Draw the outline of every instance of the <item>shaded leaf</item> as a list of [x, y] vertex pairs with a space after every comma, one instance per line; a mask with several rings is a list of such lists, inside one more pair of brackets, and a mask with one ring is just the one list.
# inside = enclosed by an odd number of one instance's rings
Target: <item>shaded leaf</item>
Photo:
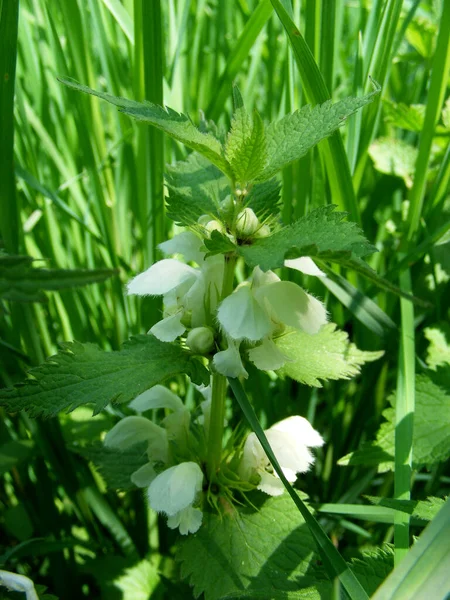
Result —
[[[416, 376], [415, 393], [415, 406], [413, 436], [413, 468], [418, 469], [424, 466], [431, 467], [450, 458], [450, 392], [439, 385], [432, 378], [435, 374], [430, 372], [430, 376], [421, 374]], [[380, 460], [379, 471], [393, 469], [393, 462], [395, 441], [395, 393], [388, 399], [392, 406], [383, 411], [383, 415], [386, 420], [381, 425], [377, 434], [375, 444], [364, 447], [340, 459], [338, 463], [342, 465], [371, 464], [376, 464], [377, 451], [383, 452], [377, 456], [387, 455], [392, 457], [391, 461]]]
[[128, 490], [137, 488], [130, 479], [132, 474], [149, 461], [146, 452], [148, 444], [137, 444], [124, 450], [106, 447], [101, 442], [81, 447], [72, 447], [74, 451], [93, 463], [103, 477], [108, 488], [118, 490]]
[[196, 224], [200, 216], [205, 214], [219, 218], [219, 205], [231, 192], [228, 180], [219, 169], [210, 163], [207, 159], [196, 153], [191, 153], [185, 161], [180, 161], [166, 168], [166, 183], [169, 193], [167, 200], [168, 208], [168, 216], [180, 225], [189, 225]]
[[205, 367], [176, 344], [163, 343], [151, 335], [141, 335], [132, 338], [125, 343], [120, 351], [106, 352], [93, 344], [82, 344], [78, 342], [64, 343], [60, 352], [49, 358], [41, 365], [30, 370], [30, 379], [13, 387], [0, 390], [0, 404], [12, 412], [27, 410], [31, 416], [52, 416], [63, 410], [71, 410], [83, 404], [94, 404], [94, 414], [98, 413], [110, 402], [128, 402], [144, 391], [168, 378], [184, 372], [196, 383], [209, 383], [209, 375]]
[[46, 297], [43, 291], [54, 291], [101, 282], [116, 274], [118, 270], [108, 269], [55, 269], [33, 268], [34, 259], [27, 256], [8, 255], [0, 253], [0, 297], [5, 300], [27, 302], [46, 301]]
[[[206, 600], [214, 600], [225, 597], [278, 598], [303, 597], [290, 594], [300, 594], [303, 588], [309, 588], [314, 585], [331, 594], [331, 588], [321, 568], [317, 566], [316, 546], [312, 536], [288, 494], [268, 499], [261, 505], [261, 494], [257, 493], [251, 499], [260, 505], [258, 511], [246, 507], [238, 510], [231, 506], [224, 515], [205, 513], [202, 526], [197, 534], [181, 540], [177, 554], [177, 560], [181, 561], [182, 577], [188, 577], [197, 598], [203, 591]], [[320, 591], [308, 589], [309, 597], [316, 599], [321, 598]]]

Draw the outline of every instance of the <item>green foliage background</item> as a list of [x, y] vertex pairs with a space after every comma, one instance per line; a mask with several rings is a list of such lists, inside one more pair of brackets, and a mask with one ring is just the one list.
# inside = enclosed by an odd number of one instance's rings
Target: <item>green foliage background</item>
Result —
[[[215, 119], [219, 133], [228, 129], [232, 110], [231, 85], [237, 82], [248, 111], [256, 108], [267, 123], [310, 103], [341, 100], [373, 90], [369, 75], [382, 86], [382, 95], [349, 119], [343, 129], [282, 171], [282, 218], [285, 225], [306, 217], [311, 209], [333, 204], [348, 212], [379, 251], [367, 262], [389, 282], [425, 301], [416, 305], [373, 287], [342, 260], [324, 283], [310, 277], [309, 290], [326, 301], [331, 317], [361, 350], [384, 351], [384, 357], [363, 367], [362, 375], [312, 388], [288, 379], [275, 379], [252, 368], [246, 390], [264, 427], [293, 413], [306, 416], [327, 441], [312, 471], [300, 479], [301, 488], [318, 509], [321, 523], [362, 581], [367, 575], [358, 559], [371, 560], [379, 576], [365, 587], [371, 594], [392, 566], [392, 551], [383, 543], [395, 542], [396, 561], [406, 554], [413, 533], [419, 535], [427, 518], [413, 505], [406, 511], [381, 499], [406, 501], [411, 484], [413, 502], [444, 498], [449, 492], [450, 418], [448, 339], [450, 259], [449, 255], [450, 108], [448, 103], [450, 7], [448, 2], [364, 1], [174, 0], [95, 0], [54, 3], [32, 0], [0, 0], [0, 151], [0, 250], [41, 260], [16, 259], [22, 271], [11, 280], [11, 261], [0, 254], [0, 385], [5, 388], [24, 379], [26, 370], [39, 365], [65, 341], [93, 342], [104, 351], [118, 351], [128, 336], [145, 333], [160, 316], [159, 300], [126, 298], [123, 284], [160, 257], [155, 247], [172, 233], [172, 223], [165, 217], [163, 167], [187, 156], [186, 148], [91, 96], [80, 94], [60, 84], [56, 77], [71, 77], [93, 88], [132, 100], [148, 100], [187, 114], [206, 131]], [[111, 427], [122, 410], [108, 407], [99, 416], [83, 407], [47, 421], [0, 409], [0, 554], [4, 569], [25, 573], [60, 598], [189, 598], [193, 592], [180, 573], [208, 598], [211, 585], [193, 577], [199, 565], [174, 560], [175, 534], [160, 526], [138, 490], [122, 495], [108, 489], [83, 448]], [[413, 477], [400, 468], [413, 443]], [[135, 457], [117, 457], [117, 464], [134, 464]], [[333, 593], [324, 579], [323, 598]], [[418, 427], [412, 428], [413, 413], [419, 414]], [[55, 411], [63, 408], [55, 396]], [[263, 576], [270, 579], [270, 562]], [[297, 277], [286, 269], [285, 279]]]

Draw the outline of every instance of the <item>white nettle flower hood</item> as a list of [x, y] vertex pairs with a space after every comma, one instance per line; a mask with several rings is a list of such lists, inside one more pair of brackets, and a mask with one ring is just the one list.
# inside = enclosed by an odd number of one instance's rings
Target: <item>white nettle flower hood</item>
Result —
[[[323, 446], [324, 440], [305, 418], [298, 416], [291, 416], [277, 423], [264, 432], [287, 480], [292, 483], [297, 479], [297, 473], [306, 472], [315, 460], [309, 448]], [[272, 496], [282, 495], [284, 487], [278, 476], [274, 473], [270, 463], [255, 433], [250, 433], [245, 442], [239, 472], [242, 479], [250, 480], [256, 473], [260, 478], [258, 489]]]
[[[272, 336], [283, 326], [292, 327], [315, 335], [327, 321], [327, 313], [324, 305], [293, 282], [283, 281], [272, 271], [264, 272], [256, 266], [250, 279], [239, 285], [237, 289], [220, 304], [217, 315], [219, 323], [226, 335], [238, 344], [243, 340], [261, 343], [247, 353], [256, 367], [265, 370], [277, 370], [290, 359], [279, 350], [272, 340]], [[302, 258], [286, 261], [288, 266], [309, 274], [324, 276], [311, 259], [302, 256]], [[222, 373], [233, 377], [229, 368], [226, 374], [215, 361], [216, 367]], [[236, 361], [234, 371], [239, 372], [239, 367]]]
[[222, 255], [205, 258], [205, 253], [201, 249], [203, 243], [202, 239], [192, 232], [186, 231], [175, 236], [171, 239], [158, 246], [165, 254], [182, 254], [186, 261], [195, 262], [200, 267], [193, 267], [173, 258], [164, 259], [154, 264], [146, 271], [138, 275], [128, 283], [127, 290], [129, 295], [162, 295], [164, 299], [164, 318], [153, 326], [150, 332], [163, 342], [172, 342], [186, 331], [183, 319], [189, 312], [192, 327], [200, 327], [206, 325], [206, 306], [212, 313], [217, 306], [220, 296], [223, 277], [224, 260]]
[[173, 529], [178, 527], [182, 535], [197, 532], [202, 522], [202, 510], [193, 506], [203, 486], [203, 474], [198, 464], [194, 462], [184, 462], [165, 470], [156, 477], [149, 486], [148, 493], [149, 504], [155, 511], [163, 513], [169, 517], [168, 526]]
[[[105, 436], [104, 443], [106, 447], [124, 450], [138, 443], [147, 442], [147, 454], [149, 462], [131, 474], [131, 480], [137, 487], [147, 487], [156, 476], [154, 466], [158, 463], [168, 464], [169, 458], [169, 442], [174, 439], [180, 448], [186, 446], [190, 422], [190, 413], [179, 397], [164, 386], [157, 385], [142, 393], [128, 405], [140, 415], [125, 417], [114, 426]], [[171, 411], [162, 421], [163, 426], [157, 425], [142, 415], [145, 411], [163, 408]]]

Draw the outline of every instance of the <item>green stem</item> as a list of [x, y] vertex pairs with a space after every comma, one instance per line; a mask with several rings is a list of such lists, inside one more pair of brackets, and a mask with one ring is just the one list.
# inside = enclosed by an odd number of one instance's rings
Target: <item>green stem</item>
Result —
[[[211, 483], [215, 481], [221, 463], [225, 408], [225, 402], [227, 383], [225, 376], [215, 372], [212, 376], [212, 384], [211, 407], [208, 440], [208, 448], [207, 471]], [[225, 266], [223, 278], [221, 299], [223, 299], [232, 293], [234, 280], [236, 260], [235, 256], [230, 255], [225, 257]]]

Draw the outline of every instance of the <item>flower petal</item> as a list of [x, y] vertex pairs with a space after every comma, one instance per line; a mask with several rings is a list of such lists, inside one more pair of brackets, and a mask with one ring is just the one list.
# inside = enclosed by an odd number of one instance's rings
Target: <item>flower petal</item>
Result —
[[309, 447], [319, 447], [323, 445], [324, 441], [322, 437], [312, 426], [308, 420], [303, 417], [296, 415], [294, 415], [283, 420], [273, 425], [269, 430], [285, 433], [299, 439], [304, 444]]
[[273, 496], [277, 496], [282, 495], [285, 489], [283, 484], [280, 479], [273, 474], [269, 473], [265, 471], [261, 471], [259, 474], [261, 475], [261, 480], [257, 488], [267, 494]]
[[228, 348], [215, 354], [213, 359], [213, 363], [217, 371], [223, 375], [234, 378], [241, 376], [247, 378], [248, 374], [243, 365], [239, 350], [239, 345], [229, 338], [228, 341]]
[[159, 474], [150, 485], [148, 491], [148, 497], [150, 505], [155, 511], [164, 513], [169, 516], [173, 516], [180, 511], [192, 505], [198, 493], [202, 490], [203, 474], [198, 464], [193, 462], [184, 462], [168, 469]]
[[137, 470], [133, 472], [130, 478], [133, 484], [140, 488], [144, 488], [148, 487], [153, 480], [157, 475], [154, 469], [153, 464], [149, 462], [145, 464]]
[[327, 323], [327, 313], [323, 304], [312, 296], [308, 294], [299, 286], [293, 282], [283, 281], [279, 281], [262, 287], [256, 291], [256, 298], [269, 310], [273, 320], [295, 328], [300, 329], [310, 334], [316, 334], [322, 326]]
[[287, 362], [291, 360], [288, 356], [283, 353], [270, 338], [265, 338], [261, 344], [248, 351], [249, 358], [258, 369], [263, 370], [276, 370], [282, 367]]
[[271, 447], [280, 465], [284, 472], [287, 468], [293, 473], [306, 472], [314, 461], [314, 457], [308, 449], [307, 445], [300, 439], [291, 434], [277, 430], [268, 429], [265, 433]]
[[147, 270], [133, 278], [127, 285], [127, 293], [130, 295], [139, 295], [143, 296], [152, 295], [163, 295], [190, 279], [194, 282], [200, 271], [175, 259], [164, 259], [155, 263]]
[[326, 277], [326, 274], [320, 270], [311, 258], [306, 256], [294, 259], [288, 259], [284, 261], [284, 266], [290, 268], [297, 270], [305, 274], [320, 277]]
[[139, 416], [130, 416], [124, 418], [115, 425], [106, 435], [104, 441], [105, 446], [122, 450], [127, 448], [133, 445], [144, 441], [148, 441], [152, 438], [162, 438], [166, 436], [164, 429], [155, 424], [147, 418]]
[[241, 339], [247, 339], [251, 341], [258, 341], [267, 336], [271, 328], [271, 323], [265, 311], [255, 299], [250, 285], [242, 285], [234, 292], [223, 301], [219, 307], [217, 315], [219, 322], [225, 332], [232, 338], [236, 340]]
[[174, 411], [179, 410], [184, 408], [184, 404], [180, 398], [166, 387], [161, 385], [156, 385], [137, 396], [135, 399], [129, 403], [129, 407], [138, 413], [142, 413], [151, 409], [168, 408]]
[[205, 253], [200, 251], [200, 249], [203, 245], [203, 240], [191, 231], [183, 231], [172, 238], [158, 245], [158, 247], [164, 254], [168, 255], [179, 254], [183, 255], [186, 261], [193, 261], [200, 265], [203, 261]]
[[262, 447], [255, 433], [251, 432], [247, 437], [243, 449], [243, 454], [239, 466], [239, 476], [245, 480], [250, 481], [254, 473], [257, 471], [259, 472], [269, 466], [269, 460]]
[[174, 529], [178, 527], [181, 535], [186, 535], [189, 533], [195, 533], [200, 527], [202, 523], [203, 515], [202, 511], [200, 509], [190, 506], [183, 510], [168, 518], [167, 522], [168, 528]]
[[183, 334], [186, 329], [186, 327], [182, 324], [183, 312], [179, 310], [177, 313], [167, 317], [156, 323], [150, 330], [153, 335], [161, 341], [166, 342], [174, 342], [179, 336]]

